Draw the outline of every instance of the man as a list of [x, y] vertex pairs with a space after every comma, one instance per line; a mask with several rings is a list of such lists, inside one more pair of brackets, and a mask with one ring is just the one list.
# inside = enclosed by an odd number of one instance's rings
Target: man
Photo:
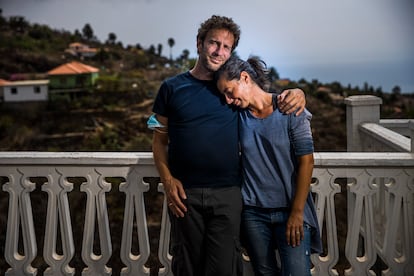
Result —
[[[239, 26], [230, 18], [214, 15], [200, 25], [197, 37], [198, 60], [191, 70], [164, 81], [160, 88], [153, 107], [154, 116], [151, 117], [149, 127], [154, 126], [153, 147], [154, 160], [165, 188], [171, 222], [172, 270], [175, 276], [229, 276], [242, 275], [242, 265], [239, 241], [240, 216], [242, 205], [240, 187], [240, 166], [238, 136], [238, 111], [226, 105], [225, 99], [219, 94], [212, 76], [230, 56], [238, 44], [240, 36]], [[304, 107], [304, 93], [299, 89], [284, 92], [280, 105], [283, 111], [291, 112], [297, 110], [302, 111]]]

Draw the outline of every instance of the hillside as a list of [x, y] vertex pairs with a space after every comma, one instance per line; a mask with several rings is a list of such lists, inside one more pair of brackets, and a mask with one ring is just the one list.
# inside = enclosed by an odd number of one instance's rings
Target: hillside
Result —
[[[79, 151], [150, 151], [151, 134], [146, 128], [146, 120], [151, 111], [152, 100], [162, 80], [190, 68], [194, 61], [184, 55], [173, 61], [163, 56], [160, 49], [156, 52], [154, 46], [144, 50], [138, 45], [124, 47], [121, 42], [111, 41], [101, 42], [78, 32], [72, 33], [62, 30], [52, 30], [48, 26], [30, 23], [19, 17], [7, 19], [1, 17], [0, 40], [0, 78], [11, 80], [45, 78], [45, 73], [57, 66], [72, 60], [77, 60], [101, 69], [97, 87], [92, 92], [72, 97], [65, 95], [51, 98], [48, 103], [0, 104], [0, 150]], [[400, 95], [398, 90], [390, 94], [384, 93], [379, 89], [375, 90], [367, 85], [364, 89], [345, 87], [338, 83], [323, 84], [315, 80], [308, 82], [304, 80], [294, 81], [276, 80], [274, 86], [278, 89], [301, 87], [307, 94], [307, 107], [313, 114], [312, 125], [316, 151], [346, 151], [345, 107], [342, 100], [344, 96], [356, 94], [373, 94], [383, 98], [382, 117], [395, 118], [412, 118], [414, 113], [413, 95]], [[88, 58], [71, 55], [64, 51], [72, 42], [80, 42], [99, 50], [94, 57]]]

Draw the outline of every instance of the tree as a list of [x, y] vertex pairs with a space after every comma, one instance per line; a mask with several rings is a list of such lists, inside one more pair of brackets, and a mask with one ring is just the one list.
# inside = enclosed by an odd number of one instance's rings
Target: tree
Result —
[[32, 28], [29, 30], [28, 35], [33, 38], [41, 40], [39, 39], [49, 40], [52, 36], [53, 35], [51, 31], [48, 27], [44, 25], [34, 24]]
[[82, 37], [82, 35], [78, 29], [77, 28], [74, 32], [74, 37], [77, 39], [81, 39]]
[[191, 52], [187, 49], [184, 49], [182, 52], [181, 56], [180, 58], [184, 60], [188, 60], [190, 53]]
[[3, 14], [3, 11], [0, 7], [0, 23], [3, 27], [6, 23], [5, 17], [4, 19], [2, 12]]
[[170, 48], [170, 61], [172, 61], [172, 48], [175, 44], [175, 40], [173, 38], [169, 38], [168, 40], [168, 44]]
[[151, 44], [149, 48], [148, 49], [148, 53], [152, 55], [156, 54], [155, 53], [155, 46]]
[[364, 89], [363, 87], [365, 95], [367, 92], [368, 94], [369, 86], [367, 82], [366, 82], [364, 82]]
[[83, 36], [86, 40], [90, 40], [94, 37], [94, 33], [92, 28], [90, 24], [88, 23], [86, 23], [83, 28], [82, 31]]
[[268, 73], [269, 78], [272, 83], [275, 81], [279, 79], [279, 75], [275, 68], [274, 67], [270, 67], [269, 74]]
[[380, 87], [378, 87], [375, 91], [375, 95], [381, 98], [383, 98], [383, 93], [381, 85]]
[[396, 95], [400, 95], [401, 94], [401, 90], [400, 86], [396, 85], [398, 86], [394, 86], [392, 89], [392, 94]]
[[163, 46], [160, 42], [157, 47], [157, 51], [159, 57], [160, 55], [161, 57], [162, 51]]
[[24, 33], [27, 28], [28, 28], [30, 24], [26, 21], [24, 17], [20, 16], [11, 16], [9, 20], [9, 25], [11, 29], [17, 33]]
[[107, 52], [102, 46], [97, 53], [93, 58], [95, 60], [97, 60], [101, 62], [102, 63], [110, 58], [110, 56], [108, 52]]
[[188, 49], [184, 49], [181, 54], [176, 60], [180, 63], [181, 67], [182, 70], [186, 70], [190, 69], [189, 59], [190, 51]]
[[115, 44], [117, 37], [115, 33], [112, 32], [111, 31], [108, 35], [107, 43], [111, 44]]
[[332, 93], [340, 95], [343, 95], [343, 89], [341, 83], [337, 81], [333, 81], [335, 82], [332, 82], [330, 86], [331, 88]]

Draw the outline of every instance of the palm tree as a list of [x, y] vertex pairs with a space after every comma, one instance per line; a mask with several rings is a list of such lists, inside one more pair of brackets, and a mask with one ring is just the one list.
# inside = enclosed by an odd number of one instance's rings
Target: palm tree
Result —
[[169, 38], [168, 40], [168, 44], [170, 48], [170, 61], [172, 61], [172, 48], [175, 44], [175, 40], [173, 38]]

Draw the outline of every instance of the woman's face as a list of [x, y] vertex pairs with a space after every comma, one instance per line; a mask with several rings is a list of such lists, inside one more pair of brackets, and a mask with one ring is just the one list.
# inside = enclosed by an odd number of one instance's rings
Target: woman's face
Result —
[[217, 86], [219, 90], [225, 97], [227, 104], [231, 104], [237, 106], [241, 108], [245, 108], [250, 104], [248, 90], [249, 89], [248, 82], [245, 76], [246, 72], [242, 72], [239, 80], [235, 79], [231, 80], [227, 80], [225, 74], [221, 75], [217, 82]]

